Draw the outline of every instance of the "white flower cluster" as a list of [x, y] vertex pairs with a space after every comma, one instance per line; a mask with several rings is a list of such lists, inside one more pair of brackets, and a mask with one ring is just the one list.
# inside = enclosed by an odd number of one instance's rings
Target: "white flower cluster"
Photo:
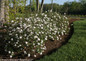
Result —
[[33, 14], [28, 18], [23, 18], [25, 19], [21, 18], [16, 18], [16, 21], [12, 20], [9, 25], [8, 27], [7, 25], [8, 34], [6, 40], [8, 40], [6, 45], [5, 48], [6, 46], [6, 51], [9, 53], [11, 58], [12, 58], [13, 54], [14, 56], [16, 52], [18, 53], [22, 52], [29, 57], [34, 54], [34, 57], [36, 57], [36, 53], [39, 53], [41, 56], [42, 54], [46, 49], [45, 43], [48, 39], [57, 40], [63, 39], [59, 36], [63, 35], [67, 34], [67, 33], [69, 30], [68, 25], [69, 27], [69, 22], [67, 18], [67, 17], [59, 15], [60, 14], [56, 13], [49, 12], [49, 13]]

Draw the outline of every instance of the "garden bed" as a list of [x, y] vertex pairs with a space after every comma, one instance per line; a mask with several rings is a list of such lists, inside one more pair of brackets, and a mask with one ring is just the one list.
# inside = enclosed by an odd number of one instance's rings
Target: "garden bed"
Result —
[[[46, 47], [46, 49], [43, 53], [42, 55], [36, 54], [38, 56], [34, 58], [35, 57], [29, 57], [31, 58], [26, 57], [22, 57], [22, 58], [31, 59], [38, 59], [44, 56], [45, 55], [52, 53], [54, 51], [56, 51], [54, 50], [60, 47], [66, 43], [68, 42], [68, 41], [71, 37], [73, 33], [73, 25], [70, 25], [74, 22], [73, 21], [79, 20], [77, 19], [71, 19], [69, 27], [70, 29], [69, 33], [67, 35], [59, 36], [63, 38], [59, 40], [49, 40], [45, 43]], [[7, 55], [4, 55], [0, 57], [3, 58], [7, 59], [10, 58], [5, 56]], [[0, 30], [0, 32], [6, 32], [5, 28], [4, 30]], [[19, 57], [14, 57], [17, 59]]]
[[68, 41], [71, 37], [73, 33], [73, 21], [77, 20], [79, 19], [69, 19], [65, 16], [63, 16], [57, 13], [47, 12], [49, 13], [34, 14], [30, 14], [32, 15], [28, 18], [16, 18], [16, 22], [15, 20], [10, 20], [12, 21], [8, 24], [4, 24], [4, 29], [3, 27], [1, 31], [0, 29], [0, 33], [4, 36], [0, 37], [1, 39], [2, 44], [0, 46], [1, 50], [0, 48], [1, 54], [0, 52], [1, 58], [10, 59], [10, 58], [13, 59], [21, 59], [19, 58], [26, 59], [38, 59], [44, 56], [45, 55], [52, 53], [56, 49], [60, 47], [66, 43], [68, 42]]

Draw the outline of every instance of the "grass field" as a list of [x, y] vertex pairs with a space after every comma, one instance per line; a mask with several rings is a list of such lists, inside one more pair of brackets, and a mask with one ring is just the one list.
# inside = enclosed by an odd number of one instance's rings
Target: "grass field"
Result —
[[38, 61], [86, 61], [86, 19], [84, 20], [74, 22], [74, 33], [68, 43], [60, 48], [55, 52], [54, 51], [51, 55], [47, 55], [40, 59], [41, 60], [35, 60]]

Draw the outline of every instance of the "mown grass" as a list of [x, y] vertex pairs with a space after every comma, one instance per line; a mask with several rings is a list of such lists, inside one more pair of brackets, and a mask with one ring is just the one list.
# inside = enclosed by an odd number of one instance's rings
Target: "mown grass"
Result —
[[84, 20], [74, 22], [74, 33], [68, 43], [60, 48], [55, 52], [54, 52], [50, 55], [45, 56], [39, 60], [35, 60], [38, 61], [86, 61], [86, 19]]

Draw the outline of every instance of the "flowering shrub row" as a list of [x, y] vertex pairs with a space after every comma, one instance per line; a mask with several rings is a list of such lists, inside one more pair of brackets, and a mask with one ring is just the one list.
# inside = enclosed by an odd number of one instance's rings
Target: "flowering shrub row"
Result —
[[11, 58], [17, 54], [21, 54], [22, 52], [22, 55], [27, 55], [29, 57], [33, 56], [36, 57], [36, 53], [40, 54], [41, 56], [42, 54], [46, 49], [47, 51], [45, 44], [46, 41], [50, 39], [55, 40], [59, 40], [62, 38], [59, 36], [67, 34], [69, 30], [68, 25], [69, 27], [69, 22], [67, 18], [67, 17], [61, 15], [57, 13], [53, 13], [49, 11], [50, 12], [36, 14], [32, 14], [28, 17], [30, 18], [21, 18], [17, 17], [15, 22], [15, 20], [12, 20], [9, 24], [5, 26], [7, 30], [7, 32], [8, 32], [6, 37], [5, 38], [6, 42], [7, 40], [5, 47], [5, 51], [9, 53], [10, 58]]

